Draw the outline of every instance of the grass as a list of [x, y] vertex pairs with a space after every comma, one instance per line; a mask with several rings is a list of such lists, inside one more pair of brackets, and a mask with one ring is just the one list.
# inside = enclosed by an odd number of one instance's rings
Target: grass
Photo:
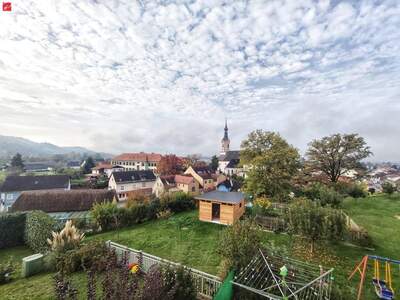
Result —
[[[342, 243], [321, 245], [319, 249], [313, 257], [308, 254], [308, 243], [284, 234], [263, 233], [263, 243], [270, 248], [275, 248], [286, 254], [298, 259], [335, 268], [335, 280], [337, 285], [350, 288], [351, 295], [355, 295], [358, 279], [348, 283], [347, 277], [358, 261], [366, 254], [374, 254], [400, 259], [400, 220], [394, 216], [400, 215], [400, 195], [392, 196], [380, 195], [357, 200], [348, 198], [343, 205], [344, 210], [360, 225], [366, 228], [374, 241], [374, 250], [367, 250]], [[98, 234], [87, 238], [87, 240], [109, 240], [165, 258], [216, 275], [221, 258], [216, 252], [218, 245], [218, 237], [225, 226], [197, 221], [197, 211], [176, 214], [167, 220], [158, 220], [149, 222], [129, 228]], [[53, 274], [40, 274], [27, 279], [16, 278], [13, 282], [0, 287], [0, 299], [51, 299], [53, 294], [52, 279]], [[9, 255], [13, 255], [20, 268], [20, 264], [21, 258], [32, 253], [26, 247], [18, 247], [13, 249], [0, 250], [0, 261], [5, 260]], [[82, 273], [75, 273], [72, 278], [75, 287], [79, 287], [82, 300], [85, 296], [86, 276]], [[364, 299], [369, 300], [376, 299], [369, 280], [365, 282]], [[397, 267], [392, 269], [396, 274], [393, 287], [400, 289], [400, 278]], [[369, 279], [374, 271], [370, 263], [369, 274]], [[15, 274], [20, 274], [20, 269]]]
[[3, 183], [6, 177], [6, 172], [4, 171], [0, 171], [0, 184]]

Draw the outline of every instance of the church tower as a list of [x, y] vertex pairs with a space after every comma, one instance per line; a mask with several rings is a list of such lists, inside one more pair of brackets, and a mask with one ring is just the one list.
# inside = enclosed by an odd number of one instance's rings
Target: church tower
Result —
[[228, 136], [228, 132], [227, 121], [225, 118], [225, 122], [224, 135], [221, 141], [221, 155], [225, 155], [229, 150], [230, 140]]

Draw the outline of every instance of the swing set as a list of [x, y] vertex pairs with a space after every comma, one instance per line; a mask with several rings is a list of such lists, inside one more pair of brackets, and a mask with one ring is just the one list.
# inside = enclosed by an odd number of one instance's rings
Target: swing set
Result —
[[[390, 300], [394, 299], [394, 290], [392, 286], [392, 279], [391, 264], [400, 265], [400, 261], [378, 256], [372, 255], [365, 255], [361, 261], [355, 268], [347, 280], [349, 280], [356, 274], [357, 270], [361, 275], [358, 289], [358, 293], [357, 300], [361, 300], [362, 291], [367, 271], [368, 261], [369, 259], [373, 260], [374, 264], [374, 276], [372, 280], [373, 285], [376, 293], [379, 299], [386, 300]], [[384, 278], [380, 277], [381, 262], [384, 266], [385, 273]]]

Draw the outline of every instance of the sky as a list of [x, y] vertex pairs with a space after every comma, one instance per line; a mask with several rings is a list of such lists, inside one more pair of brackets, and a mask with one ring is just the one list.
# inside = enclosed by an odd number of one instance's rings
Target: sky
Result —
[[12, 12], [0, 12], [0, 134], [24, 137], [39, 142], [49, 142], [64, 146], [82, 146], [111, 153], [147, 151], [182, 154], [197, 153], [211, 155], [219, 151], [225, 121], [227, 117], [232, 149], [236, 149], [251, 130], [260, 129], [278, 132], [303, 153], [311, 140], [335, 133], [358, 133], [365, 138], [374, 153], [373, 160], [400, 161], [400, 0], [366, 1], [294, 1], [238, 1], [158, 1], [68, 0], [46, 1], [12, 0]]

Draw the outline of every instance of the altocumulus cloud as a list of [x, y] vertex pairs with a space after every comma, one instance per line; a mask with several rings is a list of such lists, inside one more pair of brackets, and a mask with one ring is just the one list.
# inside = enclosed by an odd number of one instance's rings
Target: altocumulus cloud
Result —
[[66, 145], [80, 145], [115, 153], [122, 151], [150, 151], [211, 154], [217, 151], [225, 116], [229, 117], [233, 146], [237, 147], [248, 132], [257, 128], [278, 131], [302, 151], [311, 139], [337, 132], [360, 132], [374, 149], [375, 159], [400, 160], [398, 149], [400, 145], [398, 119], [400, 111], [400, 5], [399, 1], [233, 1], [28, 1], [13, 1], [13, 13], [0, 13], [0, 134], [16, 135]]

